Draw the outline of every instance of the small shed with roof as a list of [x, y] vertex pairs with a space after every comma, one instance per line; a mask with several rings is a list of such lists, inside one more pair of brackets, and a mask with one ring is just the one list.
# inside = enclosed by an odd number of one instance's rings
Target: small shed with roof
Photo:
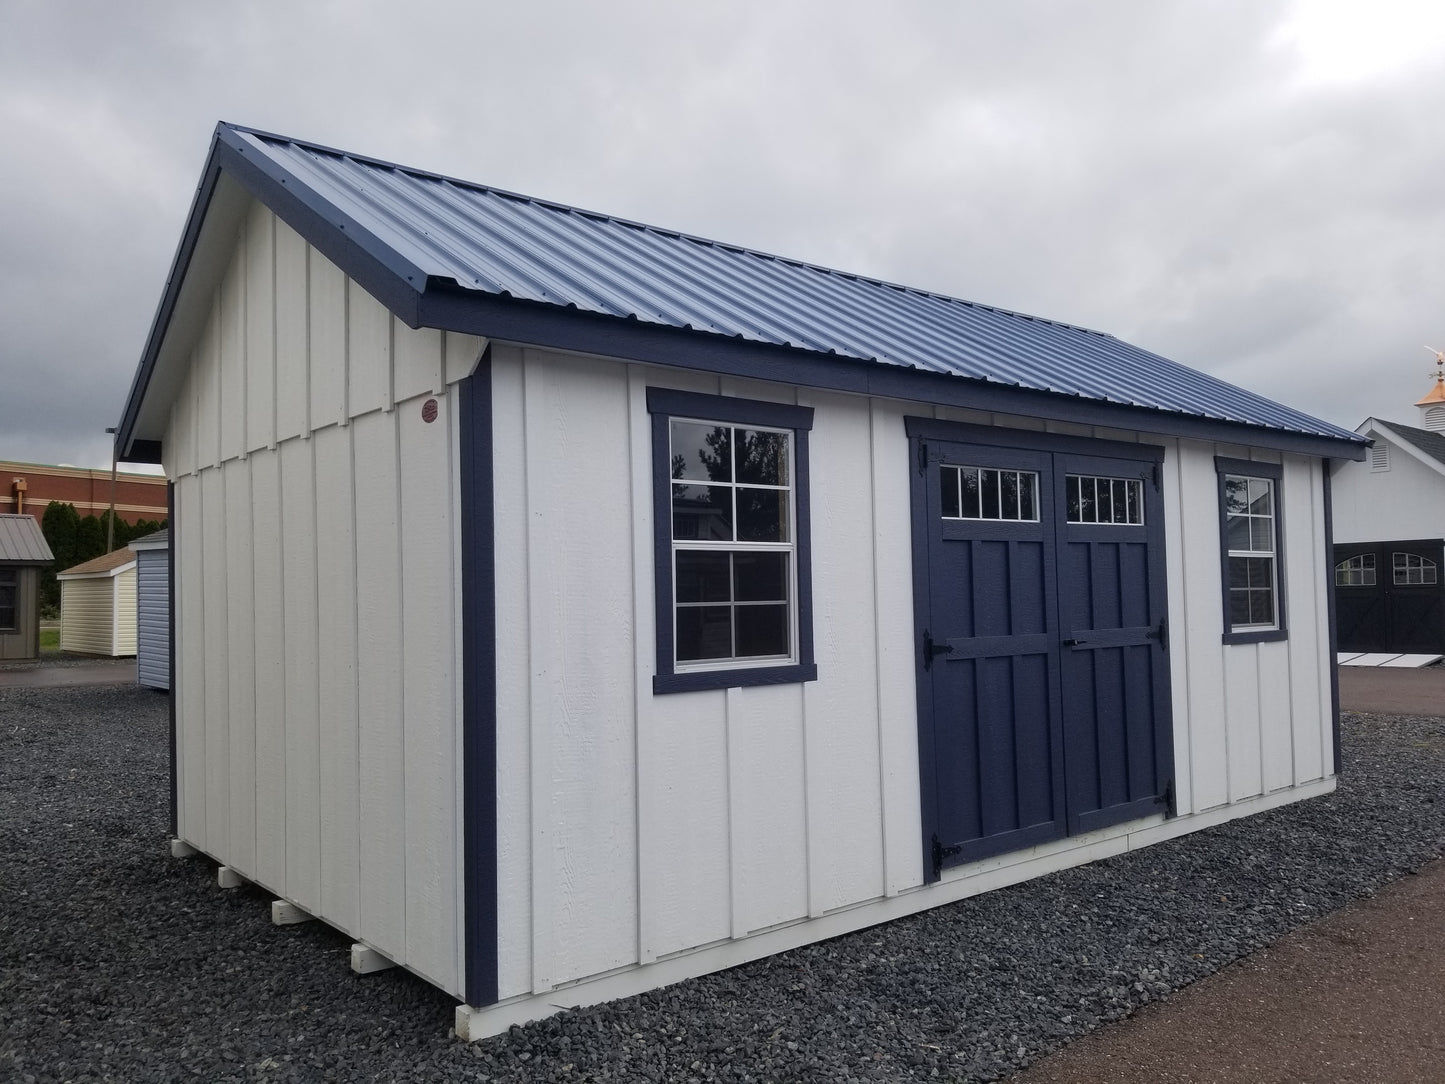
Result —
[[53, 555], [36, 520], [26, 514], [0, 514], [0, 661], [35, 659], [40, 655], [40, 572], [53, 562]]
[[56, 577], [61, 586], [61, 619], [60, 646], [63, 651], [115, 657], [134, 656], [137, 648], [136, 573], [136, 556], [129, 548], [123, 547], [58, 573]]
[[1341, 461], [1334, 466], [1334, 583], [1340, 652], [1354, 654], [1367, 653], [1371, 662], [1397, 655], [1422, 657], [1445, 654], [1445, 376], [1437, 377], [1434, 387], [1417, 403], [1410, 423], [1369, 417], [1355, 431], [1373, 443], [1365, 461]]
[[457, 1030], [473, 1038], [566, 1007], [634, 993], [1332, 790], [1337, 762], [1327, 580], [1330, 461], [1364, 456], [1364, 438], [1097, 332], [640, 225], [232, 125], [220, 127], [117, 432], [120, 457], [162, 463], [173, 488], [177, 849], [197, 849], [278, 896], [278, 916], [316, 915], [351, 935], [357, 967], [402, 964], [458, 998]]
[[170, 672], [170, 560], [169, 529], [162, 530], [131, 540], [128, 548], [136, 554], [137, 638], [136, 643], [137, 681], [140, 685], [159, 690], [169, 690]]

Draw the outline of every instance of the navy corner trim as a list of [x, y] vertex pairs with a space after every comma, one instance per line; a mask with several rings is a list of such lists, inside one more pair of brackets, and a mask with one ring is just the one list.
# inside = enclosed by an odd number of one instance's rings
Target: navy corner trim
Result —
[[491, 356], [486, 350], [474, 373], [458, 384], [459, 402], [463, 636], [463, 894], [464, 991], [467, 1003], [476, 1007], [495, 1003], [498, 998], [498, 885], [496, 827], [496, 628]]
[[1335, 775], [1341, 774], [1341, 712], [1338, 655], [1338, 630], [1336, 612], [1336, 588], [1334, 582], [1334, 553], [1332, 499], [1332, 481], [1329, 458], [1323, 459], [1323, 505], [1324, 533], [1327, 583], [1328, 661], [1330, 676], [1331, 706], [1331, 728]]
[[171, 838], [178, 838], [178, 739], [176, 649], [176, 528], [176, 491], [174, 482], [167, 482], [167, 524], [169, 531], [167, 540], [168, 666], [168, 689], [170, 797], [170, 811], [169, 830]]

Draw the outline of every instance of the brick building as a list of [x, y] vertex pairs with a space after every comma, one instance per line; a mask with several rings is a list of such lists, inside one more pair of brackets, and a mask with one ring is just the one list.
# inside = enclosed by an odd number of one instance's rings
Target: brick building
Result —
[[[15, 513], [32, 515], [39, 521], [51, 500], [73, 504], [80, 516], [101, 515], [111, 506], [111, 476], [109, 470], [45, 465], [0, 461], [0, 514]], [[167, 518], [167, 483], [164, 477], [120, 472], [116, 477], [115, 501], [118, 518], [129, 523], [145, 520], [161, 521]]]

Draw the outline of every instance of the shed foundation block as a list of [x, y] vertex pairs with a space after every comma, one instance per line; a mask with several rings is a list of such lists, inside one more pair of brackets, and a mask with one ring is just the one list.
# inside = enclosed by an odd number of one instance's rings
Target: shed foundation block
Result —
[[272, 902], [271, 917], [274, 925], [281, 926], [302, 923], [313, 920], [315, 916], [289, 901], [279, 899]]
[[222, 865], [217, 869], [217, 885], [223, 889], [232, 889], [240, 887], [247, 883], [247, 879], [237, 871], [230, 867]]
[[180, 859], [190, 858], [196, 856], [199, 852], [193, 847], [179, 839], [172, 839], [170, 842], [170, 852], [172, 857]]
[[395, 966], [395, 962], [371, 947], [360, 943], [354, 943], [351, 950], [351, 969], [358, 974], [366, 974], [391, 968]]

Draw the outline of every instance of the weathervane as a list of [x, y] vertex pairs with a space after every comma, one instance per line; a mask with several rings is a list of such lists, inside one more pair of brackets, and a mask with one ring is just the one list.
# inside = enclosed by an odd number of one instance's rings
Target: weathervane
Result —
[[1433, 374], [1437, 381], [1445, 382], [1445, 351], [1438, 350], [1426, 344], [1425, 348], [1435, 356], [1436, 362], [1436, 370]]

